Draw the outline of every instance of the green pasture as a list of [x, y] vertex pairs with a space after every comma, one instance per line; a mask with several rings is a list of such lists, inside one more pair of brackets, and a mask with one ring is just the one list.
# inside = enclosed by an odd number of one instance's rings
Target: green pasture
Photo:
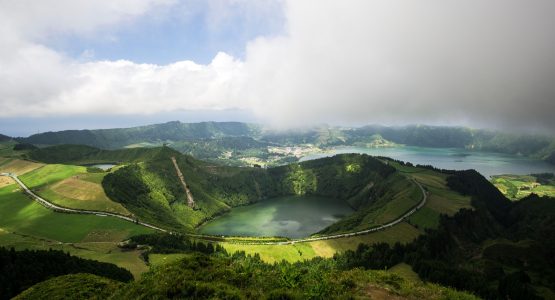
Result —
[[55, 164], [49, 164], [44, 166], [26, 174], [19, 177], [22, 182], [30, 188], [34, 189], [77, 175], [77, 174], [86, 173], [87, 171], [86, 167], [80, 166], [69, 165]]
[[0, 189], [0, 227], [6, 231], [19, 233], [27, 235], [55, 240], [62, 242], [80, 242], [84, 241], [105, 242], [111, 242], [120, 241], [132, 235], [152, 232], [152, 230], [129, 222], [111, 217], [103, 217], [92, 215], [67, 214], [54, 212], [43, 207], [31, 199], [20, 191], [14, 191], [16, 185], [11, 185]]

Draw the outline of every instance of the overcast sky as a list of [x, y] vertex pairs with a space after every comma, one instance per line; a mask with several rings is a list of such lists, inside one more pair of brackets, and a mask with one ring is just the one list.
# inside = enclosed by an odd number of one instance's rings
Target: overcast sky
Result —
[[338, 124], [407, 124], [418, 123], [496, 128], [550, 133], [555, 131], [555, 0], [359, 0], [328, 1], [324, 0], [190, 0], [186, 1], [168, 0], [0, 0], [0, 133], [23, 135], [49, 130], [127, 126], [174, 120], [188, 121], [227, 120], [262, 122], [279, 127], [297, 127], [323, 123]]

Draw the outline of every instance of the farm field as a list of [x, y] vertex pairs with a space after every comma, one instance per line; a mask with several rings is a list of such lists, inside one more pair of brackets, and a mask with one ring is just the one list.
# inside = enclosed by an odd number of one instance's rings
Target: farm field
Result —
[[24, 194], [14, 185], [10, 185], [0, 189], [0, 226], [4, 231], [13, 232], [25, 235], [44, 238], [61, 242], [75, 243], [82, 242], [118, 242], [132, 235], [152, 232], [152, 230], [122, 220], [109, 217], [101, 217], [93, 215], [84, 215], [57, 213], [43, 207], [29, 198]]
[[0, 158], [0, 173], [13, 173], [19, 176], [25, 174], [41, 167], [45, 164], [33, 162], [25, 160], [10, 158]]
[[505, 175], [493, 176], [491, 181], [505, 196], [514, 201], [521, 199], [533, 193], [542, 196], [546, 196], [555, 197], [555, 179], [553, 174], [547, 173], [543, 174], [523, 175]]
[[65, 165], [55, 164], [49, 164], [36, 169], [19, 177], [29, 188], [39, 195], [52, 202], [58, 205], [70, 208], [92, 210], [96, 210], [117, 213], [124, 215], [132, 215], [129, 211], [119, 203], [113, 201], [106, 196], [101, 184], [102, 178], [108, 173], [87, 173], [87, 168], [82, 166]]

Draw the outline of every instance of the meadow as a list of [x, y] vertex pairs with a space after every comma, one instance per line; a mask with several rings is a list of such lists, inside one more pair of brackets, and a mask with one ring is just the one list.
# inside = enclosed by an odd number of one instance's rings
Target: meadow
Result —
[[128, 215], [132, 215], [129, 211], [119, 203], [113, 201], [107, 197], [101, 184], [102, 179], [107, 173], [103, 172], [97, 173], [87, 173], [87, 167], [79, 166], [56, 164], [48, 164], [33, 170], [19, 177], [29, 188], [42, 197], [55, 204], [65, 207], [79, 209], [104, 211]]

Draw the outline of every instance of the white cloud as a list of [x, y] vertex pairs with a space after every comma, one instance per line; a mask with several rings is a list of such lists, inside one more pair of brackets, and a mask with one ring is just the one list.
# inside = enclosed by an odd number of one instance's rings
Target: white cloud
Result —
[[256, 40], [249, 45], [246, 66], [250, 84], [261, 88], [257, 96], [264, 96], [265, 105], [256, 106], [261, 114], [271, 117], [278, 124], [297, 124], [334, 121], [399, 123], [426, 122], [452, 123], [465, 122], [475, 126], [490, 125], [541, 126], [555, 129], [555, 119], [551, 116], [555, 109], [555, 61], [552, 56], [555, 51], [555, 2], [547, 0], [522, 1], [516, 0], [470, 0], [464, 1], [424, 0], [420, 1], [404, 0], [318, 1], [317, 5], [309, 1], [288, 1], [287, 11], [289, 34], [284, 37]]
[[[249, 43], [244, 62], [220, 52], [207, 66], [185, 60], [162, 66], [120, 61], [77, 61], [40, 45], [41, 39], [55, 33], [89, 34], [104, 26], [117, 26], [172, 2], [164, 1], [111, 1], [98, 6], [97, 1], [41, 1], [39, 5], [31, 5], [25, 1], [0, 1], [0, 90], [0, 116], [104, 113], [121, 114], [145, 114], [182, 109], [199, 110], [236, 108], [255, 111], [259, 117], [275, 124], [291, 126], [323, 122], [396, 123], [426, 122], [524, 126], [554, 129], [555, 119], [551, 116], [555, 110], [555, 61], [552, 56], [555, 51], [555, 2], [548, 0], [521, 1], [517, 0], [434, 0], [286, 1], [286, 32], [280, 36], [259, 38]], [[245, 1], [214, 2], [214, 27], [226, 18], [225, 5], [245, 5]]]
[[28, 0], [1, 0], [0, 5], [0, 16], [1, 24], [28, 38], [37, 39], [48, 38], [52, 34], [64, 33], [77, 34], [89, 34], [102, 27], [130, 21], [154, 9], [174, 4], [176, 0], [112, 0], [108, 1], [86, 0], [44, 0], [40, 1]]

